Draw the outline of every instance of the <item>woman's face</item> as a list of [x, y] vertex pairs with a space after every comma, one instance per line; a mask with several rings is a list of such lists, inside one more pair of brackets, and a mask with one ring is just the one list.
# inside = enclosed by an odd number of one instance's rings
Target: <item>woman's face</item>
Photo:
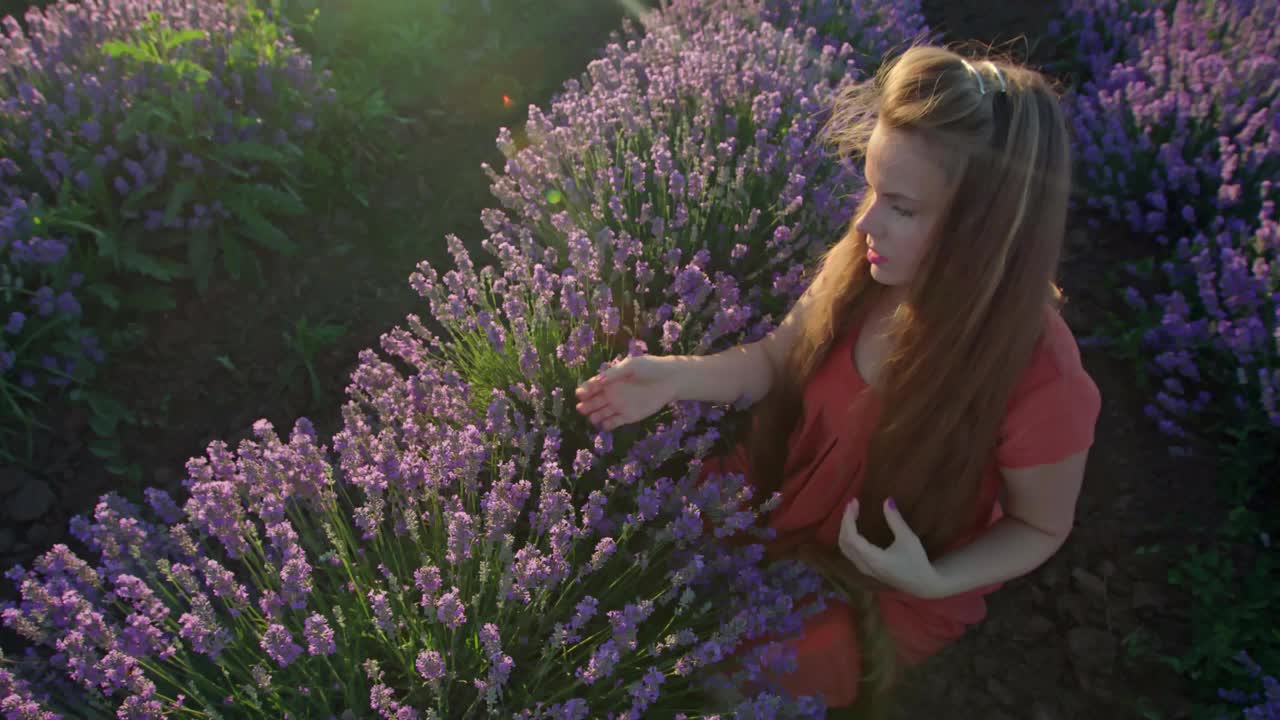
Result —
[[945, 205], [948, 182], [934, 146], [917, 134], [877, 123], [870, 138], [865, 160], [864, 172], [872, 199], [869, 207], [855, 222], [856, 229], [867, 236], [872, 278], [881, 283], [905, 291], [927, 251], [930, 240]]

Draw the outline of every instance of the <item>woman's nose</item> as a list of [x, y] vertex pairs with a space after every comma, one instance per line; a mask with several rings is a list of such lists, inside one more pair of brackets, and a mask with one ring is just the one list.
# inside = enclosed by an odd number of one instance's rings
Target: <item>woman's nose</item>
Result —
[[866, 210], [855, 222], [855, 229], [859, 232], [868, 235], [874, 236], [878, 235], [877, 228], [877, 223], [875, 222], [876, 212], [874, 204]]

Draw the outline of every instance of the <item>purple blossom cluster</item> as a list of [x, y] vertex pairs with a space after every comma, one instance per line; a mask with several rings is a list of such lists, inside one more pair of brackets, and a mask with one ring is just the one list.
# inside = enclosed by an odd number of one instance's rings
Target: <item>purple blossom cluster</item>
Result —
[[[235, 235], [262, 240], [266, 234], [245, 229], [266, 222], [280, 210], [260, 203], [264, 197], [281, 198], [302, 162], [300, 144], [313, 132], [315, 112], [335, 98], [323, 75], [313, 70], [308, 56], [296, 49], [289, 35], [243, 4], [211, 1], [133, 0], [122, 2], [60, 0], [47, 7], [28, 10], [25, 29], [8, 16], [0, 34], [0, 86], [6, 89], [0, 107], [0, 138], [9, 172], [0, 174], [0, 199], [38, 194], [96, 231], [95, 248], [72, 246], [72, 252], [107, 254], [116, 268], [162, 280], [204, 272], [215, 257], [207, 249], [192, 253], [186, 246], [201, 237], [207, 247], [223, 225]], [[76, 233], [78, 243], [91, 240], [85, 233]]]
[[7, 669], [0, 667], [0, 711], [6, 719], [23, 720], [59, 720], [62, 716], [45, 709], [41, 701], [34, 697], [28, 683], [16, 676]]
[[1261, 690], [1256, 692], [1247, 692], [1235, 690], [1222, 690], [1219, 694], [1222, 699], [1242, 707], [1242, 720], [1280, 720], [1280, 681], [1275, 677], [1265, 674], [1261, 666], [1246, 652], [1241, 652], [1236, 658], [1246, 669], [1251, 677], [1261, 685]]
[[1074, 3], [1077, 16], [1093, 17], [1098, 28], [1121, 17], [1135, 32], [1120, 51], [1113, 45], [1098, 62], [1118, 54], [1127, 56], [1083, 86], [1070, 105], [1088, 207], [1158, 242], [1151, 255], [1163, 273], [1154, 279], [1134, 270], [1135, 284], [1124, 289], [1124, 299], [1134, 318], [1126, 332], [1138, 335], [1158, 387], [1146, 412], [1172, 440], [1174, 453], [1185, 453], [1194, 421], [1214, 412], [1235, 419], [1257, 416], [1266, 427], [1280, 427], [1276, 394], [1280, 384], [1280, 288], [1274, 268], [1280, 253], [1276, 227], [1274, 182], [1280, 174], [1280, 37], [1275, 31], [1280, 11], [1274, 4], [1236, 0], [1215, 3], [1179, 2], [1124, 14], [1124, 3]]

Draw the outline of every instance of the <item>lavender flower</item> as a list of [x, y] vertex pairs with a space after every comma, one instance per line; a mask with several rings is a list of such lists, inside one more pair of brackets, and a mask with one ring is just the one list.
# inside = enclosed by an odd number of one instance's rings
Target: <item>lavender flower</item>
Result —
[[332, 655], [336, 649], [333, 632], [326, 618], [318, 613], [314, 613], [306, 619], [304, 633], [308, 646], [307, 651], [314, 656]]
[[277, 624], [271, 624], [261, 639], [261, 648], [284, 669], [302, 653], [303, 648], [294, 642], [292, 636], [286, 628]]

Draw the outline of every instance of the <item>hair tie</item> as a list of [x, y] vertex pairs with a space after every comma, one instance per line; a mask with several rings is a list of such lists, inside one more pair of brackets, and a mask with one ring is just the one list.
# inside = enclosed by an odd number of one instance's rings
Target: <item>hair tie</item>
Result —
[[1004, 74], [996, 64], [989, 60], [984, 63], [989, 66], [990, 66], [1000, 83], [1000, 93], [1007, 93], [1007, 85]]
[[980, 73], [969, 63], [967, 59], [961, 58], [962, 63], [977, 80], [979, 87], [980, 95], [985, 95], [985, 84]]

